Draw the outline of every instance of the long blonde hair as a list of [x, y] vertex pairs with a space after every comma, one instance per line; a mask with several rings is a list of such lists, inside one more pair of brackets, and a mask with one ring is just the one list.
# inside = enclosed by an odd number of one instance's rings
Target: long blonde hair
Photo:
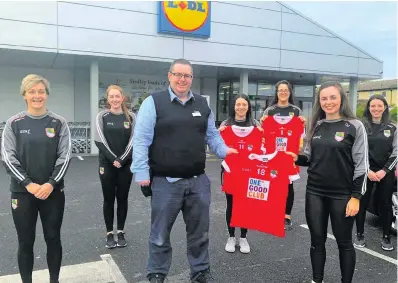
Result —
[[111, 107], [108, 101], [108, 95], [111, 90], [114, 89], [118, 90], [121, 94], [123, 98], [123, 103], [122, 101], [121, 107], [125, 116], [129, 123], [131, 123], [131, 118], [125, 102], [124, 100], [125, 96], [124, 95], [123, 90], [120, 86], [116, 85], [109, 85], [107, 89], [105, 97], [106, 99], [106, 105], [109, 110]]

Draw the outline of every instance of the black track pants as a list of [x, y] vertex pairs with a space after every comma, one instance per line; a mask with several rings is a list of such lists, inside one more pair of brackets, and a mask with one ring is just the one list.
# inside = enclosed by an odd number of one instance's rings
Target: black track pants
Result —
[[12, 214], [18, 237], [18, 264], [21, 277], [23, 283], [32, 283], [32, 274], [34, 258], [33, 250], [36, 233], [37, 216], [40, 214], [45, 241], [47, 245], [47, 262], [51, 280], [58, 280], [62, 259], [62, 249], [60, 233], [62, 224], [65, 204], [65, 196], [63, 191], [53, 191], [46, 200], [41, 200], [36, 198], [31, 194], [27, 192], [21, 193], [11, 193]]

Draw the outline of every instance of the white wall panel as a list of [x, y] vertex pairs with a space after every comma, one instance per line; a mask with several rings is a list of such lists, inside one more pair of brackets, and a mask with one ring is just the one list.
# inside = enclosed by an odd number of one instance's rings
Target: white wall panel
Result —
[[[157, 15], [138, 12], [110, 9], [66, 3], [61, 2], [58, 7], [59, 11], [59, 24], [72, 27], [80, 27], [121, 32], [151, 35], [157, 36]], [[91, 15], [88, 18], [87, 15]]]
[[57, 27], [55, 26], [39, 24], [22, 22], [14, 21], [0, 20], [0, 44], [14, 45], [19, 46], [41, 47], [44, 48], [57, 48]]
[[277, 11], [281, 12], [282, 5], [275, 1], [234, 1], [229, 3], [243, 6], [258, 8], [261, 9], [265, 9]]
[[358, 70], [358, 74], [361, 75], [361, 74], [366, 75], [377, 75], [377, 76], [381, 75], [380, 72], [383, 71], [383, 64], [378, 62], [378, 61], [371, 59], [365, 59], [359, 58]]
[[[212, 26], [211, 37], [208, 41], [215, 42], [233, 44], [253, 46], [275, 48], [280, 48], [280, 31], [264, 29], [246, 27], [242, 26], [236, 26], [225, 24], [213, 23]], [[231, 36], [232, 33], [235, 36]]]
[[[79, 4], [96, 6], [108, 8], [125, 10], [142, 12], [158, 14], [157, 6], [158, 7], [157, 1], [66, 1], [68, 2], [79, 3]], [[62, 2], [64, 1], [60, 1], [58, 2]]]
[[261, 66], [278, 67], [279, 65], [280, 51], [276, 49], [240, 46], [233, 46], [222, 44], [211, 43], [196, 41], [184, 40], [184, 58], [195, 61], [204, 62], [209, 62], [227, 64], [236, 64], [248, 66]]
[[358, 50], [345, 42], [338, 38], [326, 37], [309, 35], [293, 33], [289, 32], [282, 32], [281, 48], [284, 49], [301, 51], [321, 53], [328, 54], [339, 55], [343, 55], [357, 57], [358, 55]]
[[280, 21], [281, 14], [280, 12], [265, 10], [226, 4], [217, 2], [212, 2], [212, 9], [211, 20], [217, 22], [225, 23], [255, 27], [274, 29], [281, 30], [281, 19]]
[[358, 59], [349, 57], [317, 54], [289, 51], [282, 50], [281, 55], [281, 68], [291, 69], [306, 70], [311, 70], [315, 72], [327, 72], [338, 73], [353, 74], [357, 74], [357, 65]]
[[304, 18], [298, 15], [285, 13], [282, 13], [282, 29], [285, 31], [298, 32], [302, 33], [320, 35], [329, 36], [333, 36], [333, 35], [321, 28]]
[[59, 49], [74, 50], [89, 52], [106, 53], [125, 55], [143, 56], [161, 58], [179, 58], [183, 56], [182, 39], [149, 36], [102, 31], [90, 30], [75, 28], [63, 27], [59, 27]]
[[0, 18], [5, 19], [24, 21], [31, 22], [52, 24], [57, 25], [57, 1], [0, 1]]

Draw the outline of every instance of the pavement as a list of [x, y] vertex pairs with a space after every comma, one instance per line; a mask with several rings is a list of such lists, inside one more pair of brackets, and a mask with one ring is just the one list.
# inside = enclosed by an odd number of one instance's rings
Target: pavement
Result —
[[[80, 159], [73, 158], [66, 178], [66, 206], [62, 232], [63, 254], [63, 266], [61, 270], [60, 283], [140, 283], [147, 282], [145, 278], [148, 253], [147, 244], [150, 225], [150, 199], [143, 197], [139, 188], [133, 182], [129, 197], [129, 210], [125, 229], [128, 247], [110, 250], [105, 248], [105, 228], [102, 212], [102, 194], [98, 174], [98, 166], [97, 157], [86, 156]], [[310, 237], [305, 221], [304, 208], [306, 169], [301, 170], [301, 179], [295, 182], [295, 201], [292, 213], [294, 228], [286, 233], [286, 238], [280, 238], [249, 230], [248, 239], [251, 246], [251, 254], [241, 254], [238, 249], [233, 255], [224, 251], [224, 247], [228, 236], [225, 221], [225, 211], [226, 203], [225, 196], [220, 189], [220, 161], [209, 155], [206, 170], [212, 183], [211, 225], [210, 232], [210, 257], [213, 276], [218, 283], [292, 283], [311, 282], [311, 266], [309, 253]], [[381, 232], [379, 219], [375, 216], [368, 214], [365, 227], [367, 242], [367, 249], [356, 250], [357, 258], [356, 269], [353, 282], [378, 283], [397, 283], [397, 252], [384, 252], [380, 246]], [[17, 239], [10, 209], [9, 177], [0, 164], [0, 283], [19, 283], [17, 260]], [[189, 282], [189, 267], [186, 257], [186, 238], [183, 220], [180, 213], [171, 234], [171, 240], [173, 248], [173, 260], [167, 283]], [[34, 283], [48, 283], [48, 275], [44, 240], [40, 220], [38, 220], [35, 248]], [[337, 246], [329, 226], [329, 237], [326, 244], [327, 256], [324, 283], [335, 283], [341, 281]], [[392, 239], [395, 248], [397, 243], [395, 235]]]

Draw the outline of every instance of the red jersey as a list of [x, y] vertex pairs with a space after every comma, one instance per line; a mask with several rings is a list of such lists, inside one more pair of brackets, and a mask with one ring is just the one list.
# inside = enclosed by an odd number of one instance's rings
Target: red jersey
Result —
[[272, 153], [276, 150], [281, 151], [289, 151], [298, 154], [300, 149], [300, 140], [304, 134], [304, 124], [299, 117], [293, 116], [269, 116], [262, 122], [262, 127], [264, 130], [265, 143], [265, 147], [268, 153]]
[[232, 194], [237, 185], [236, 180], [242, 172], [247, 172], [251, 171], [251, 162], [248, 157], [250, 153], [261, 153], [261, 149], [263, 144], [263, 134], [258, 128], [253, 126], [247, 127], [241, 127], [233, 125], [234, 126], [228, 126], [220, 133], [227, 146], [238, 150], [238, 154], [232, 154], [227, 156], [222, 163], [224, 171], [222, 190], [228, 194]]
[[284, 152], [275, 151], [272, 155], [264, 155], [250, 154], [249, 159], [253, 160], [254, 168], [250, 173], [242, 173], [239, 179], [234, 180], [239, 184], [234, 193], [231, 226], [236, 227], [241, 227], [266, 233], [281, 237], [285, 235], [284, 225], [286, 202], [288, 192], [289, 176], [295, 176], [297, 171], [292, 157]]

